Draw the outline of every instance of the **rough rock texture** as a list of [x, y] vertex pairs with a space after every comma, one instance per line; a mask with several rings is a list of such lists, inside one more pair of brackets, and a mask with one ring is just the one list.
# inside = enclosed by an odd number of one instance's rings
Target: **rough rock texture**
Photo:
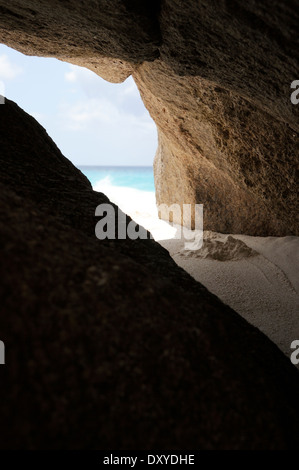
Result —
[[19, 50], [25, 54], [55, 57], [79, 65], [87, 67], [112, 82], [122, 81], [131, 74], [135, 66], [146, 60], [152, 60], [159, 55], [158, 48], [160, 41], [160, 34], [156, 14], [159, 4], [158, 0], [147, 0], [140, 2], [136, 0], [67, 0], [63, 2], [59, 0], [44, 1], [36, 0], [17, 1], [11, 0], [9, 4], [5, 1], [0, 1], [0, 41]]
[[159, 60], [141, 66], [134, 75], [146, 105], [157, 124], [159, 132], [159, 146], [155, 162], [155, 176], [158, 203], [204, 203], [204, 227], [209, 230], [257, 235], [274, 235], [299, 234], [298, 212], [299, 108], [290, 103], [290, 85], [299, 75], [299, 1], [244, 1], [232, 0], [220, 1], [164, 0], [159, 18], [162, 39]]
[[6, 347], [6, 365], [1, 367], [0, 408], [0, 448], [125, 449], [180, 449], [299, 448], [299, 375], [288, 359], [261, 333], [237, 315], [177, 266], [165, 250], [152, 240], [120, 240], [98, 241], [94, 234], [95, 206], [108, 200], [103, 194], [94, 192], [85, 177], [66, 160], [38, 123], [8, 99], [0, 112], [1, 151], [0, 156], [0, 296], [1, 300], [0, 333]]
[[[159, 126], [159, 145], [154, 164], [157, 202], [171, 204], [204, 203], [204, 229], [227, 233], [244, 233], [252, 235], [277, 235], [298, 234], [298, 164], [299, 158], [298, 135], [287, 123], [278, 121], [246, 100], [203, 79], [177, 76], [158, 59], [154, 64], [144, 64], [134, 76], [139, 86], [146, 105]], [[180, 92], [175, 95], [172, 91], [178, 87]]]
[[35, 0], [7, 2], [0, 0], [0, 40], [28, 54], [49, 55], [88, 67], [108, 80], [121, 81], [132, 72], [144, 100], [159, 129], [159, 146], [154, 164], [158, 203], [204, 203], [204, 228], [218, 231], [264, 235], [287, 235], [299, 233], [297, 185], [299, 152], [298, 139], [299, 125], [298, 108], [290, 103], [291, 82], [299, 78], [299, 5], [298, 0], [263, 0], [263, 2], [234, 0], [185, 0], [168, 0], [139, 2], [135, 0], [89, 1], [70, 0], [66, 2]]

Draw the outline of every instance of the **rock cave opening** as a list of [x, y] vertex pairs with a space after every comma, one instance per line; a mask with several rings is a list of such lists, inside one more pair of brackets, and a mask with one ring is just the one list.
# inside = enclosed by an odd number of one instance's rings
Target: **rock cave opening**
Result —
[[133, 78], [129, 77], [122, 83], [110, 83], [86, 68], [66, 63], [53, 58], [33, 57], [24, 55], [4, 45], [0, 45], [0, 81], [3, 95], [13, 100], [41, 124], [62, 152], [89, 180], [95, 190], [104, 192], [110, 199], [131, 215], [155, 211], [155, 192], [153, 172], [153, 161], [157, 146], [157, 135], [156, 126], [145, 107]]
[[[51, 58], [26, 56], [2, 44], [0, 50], [0, 81], [7, 97], [13, 99], [44, 127], [62, 152], [89, 180], [94, 190], [102, 193], [140, 226], [145, 228], [170, 254], [176, 263], [254, 325], [260, 327], [287, 355], [289, 351], [289, 336], [293, 328], [299, 331], [296, 318], [298, 293], [296, 266], [298, 238], [278, 239], [266, 245], [250, 234], [264, 234], [264, 220], [260, 219], [255, 226], [249, 215], [255, 213], [258, 193], [251, 192], [252, 184], [247, 182], [247, 189], [241, 184], [231, 186], [230, 199], [234, 190], [243, 195], [235, 204], [244, 203], [247, 209], [236, 218], [237, 213], [232, 204], [226, 205], [221, 199], [220, 190], [228, 197], [228, 185], [232, 184], [230, 169], [224, 167], [229, 163], [236, 170], [235, 163], [228, 160], [218, 168], [213, 161], [215, 138], [208, 126], [217, 129], [216, 140], [221, 137], [226, 146], [232, 136], [232, 148], [238, 147], [238, 135], [229, 110], [233, 103], [235, 113], [253, 125], [253, 118], [246, 102], [235, 98], [225, 90], [198, 79], [192, 79], [192, 86], [196, 88], [197, 105], [201, 99], [201, 116], [194, 116], [192, 109], [194, 94], [188, 87], [187, 79], [180, 77], [173, 82], [173, 73], [168, 67], [162, 71], [163, 83], [155, 82], [155, 75], [161, 73], [159, 64], [152, 78], [148, 63], [127, 78], [121, 75], [121, 83], [109, 83], [118, 79], [113, 68], [106, 81], [89, 69]], [[193, 204], [203, 202], [204, 225], [194, 235], [195, 248], [188, 250], [181, 226], [182, 210], [177, 217], [169, 208], [175, 205], [179, 210], [185, 202]], [[279, 234], [281, 225], [270, 213], [266, 233]], [[169, 90], [180, 84], [184, 102], [176, 97], [169, 103]], [[205, 107], [216, 106], [219, 113], [216, 120], [207, 121]], [[208, 155], [203, 156], [204, 150], [190, 141], [199, 138], [201, 146], [206, 142]], [[294, 138], [284, 150], [288, 158], [295, 142]], [[158, 94], [165, 94], [164, 99], [156, 98], [152, 92], [153, 87], [157, 87]], [[159, 143], [157, 137], [157, 128], [145, 105], [158, 122]], [[280, 317], [281, 304], [288, 310], [288, 315]], [[294, 262], [286, 267], [284, 257], [293, 258]], [[272, 316], [268, 319], [265, 315], [265, 301]], [[266, 158], [257, 168], [270, 167]], [[289, 286], [288, 291], [282, 291], [281, 286], [285, 281]], [[149, 80], [149, 91], [144, 89], [144, 79]], [[249, 174], [253, 170], [245, 165], [242, 171]], [[292, 179], [292, 172], [288, 167], [285, 174]], [[166, 207], [164, 216], [156, 207]], [[225, 208], [225, 219], [219, 214]], [[287, 189], [292, 193], [294, 189], [290, 184]], [[189, 116], [183, 109], [189, 106]], [[258, 204], [264, 205], [266, 201], [260, 200]], [[275, 329], [271, 326], [275, 316]], [[264, 144], [268, 151], [269, 140]], [[154, 156], [155, 180], [153, 173]], [[215, 184], [216, 176], [220, 180]], [[155, 70], [155, 63], [150, 66]], [[257, 295], [252, 296], [253, 289]]]
[[[294, 449], [299, 447], [299, 389], [297, 340], [299, 336], [298, 307], [299, 226], [298, 221], [298, 102], [291, 102], [291, 84], [299, 79], [298, 47], [299, 1], [274, 1], [154, 0], [71, 0], [0, 0], [0, 42], [26, 54], [59, 59], [64, 62], [63, 89], [55, 94], [56, 74], [43, 66], [35, 86], [31, 81], [14, 96], [9, 90], [26, 76], [21, 65], [11, 63], [7, 50], [0, 58], [4, 91], [8, 98], [0, 108], [0, 300], [1, 383], [0, 394], [1, 448], [6, 449], [191, 449]], [[187, 250], [175, 239], [98, 239], [95, 235], [95, 208], [110, 201], [102, 192], [94, 191], [88, 179], [66, 157], [71, 155], [63, 140], [67, 132], [75, 155], [87, 157], [93, 153], [107, 157], [106, 165], [112, 164], [111, 147], [125, 150], [120, 135], [136, 144], [135, 129], [143, 127], [142, 145], [149, 129], [140, 115], [127, 117], [125, 104], [133, 92], [132, 76], [145, 105], [157, 126], [158, 144], [154, 165], [157, 204], [204, 204], [204, 244], [201, 250]], [[97, 85], [90, 86], [90, 71], [82, 75], [74, 65], [87, 68], [104, 78], [124, 85], [113, 85], [114, 100], [119, 86], [125, 119], [114, 133], [107, 128], [122, 115], [103, 98], [100, 104]], [[141, 202], [138, 216], [146, 220], [145, 202], [136, 191], [130, 194], [134, 204]], [[49, 135], [27, 112], [35, 99], [35, 108], [30, 111], [44, 126], [50, 118]], [[116, 175], [101, 179], [107, 191]], [[109, 153], [105, 148], [105, 139], [111, 143]], [[48, 115], [40, 106], [47, 101]], [[79, 87], [81, 102], [74, 100]], [[56, 138], [52, 132], [54, 128], [62, 134]]]

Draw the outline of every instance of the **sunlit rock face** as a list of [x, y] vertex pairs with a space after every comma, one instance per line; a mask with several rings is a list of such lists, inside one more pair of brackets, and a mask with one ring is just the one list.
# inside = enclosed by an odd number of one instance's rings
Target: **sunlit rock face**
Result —
[[[157, 202], [166, 204], [199, 203], [204, 204], [204, 229], [228, 233], [244, 233], [252, 235], [282, 235], [298, 233], [298, 187], [296, 181], [296, 170], [298, 166], [298, 134], [286, 123], [277, 120], [247, 100], [230, 91], [219, 87], [201, 78], [180, 77], [176, 75], [159, 60], [152, 64], [145, 64], [135, 75], [146, 105], [158, 124], [159, 136], [159, 144], [154, 165]], [[180, 91], [173, 95], [175, 89]]]
[[234, 0], [219, 1], [171, 0], [138, 2], [133, 0], [91, 1], [70, 0], [66, 2], [33, 0], [25, 2], [14, 0], [9, 3], [0, 0], [0, 40], [24, 53], [55, 57], [88, 67], [106, 79], [117, 82], [133, 74], [145, 103], [157, 125], [159, 133], [159, 145], [155, 162], [155, 175], [158, 203], [204, 204], [204, 227], [211, 230], [258, 235], [281, 235], [298, 234], [298, 210], [296, 176], [298, 169], [298, 154], [299, 108], [291, 103], [291, 83], [299, 77], [298, 53], [299, 49], [299, 10], [297, 1], [274, 1], [266, 0], [262, 2]]
[[145, 60], [154, 60], [159, 54], [160, 34], [156, 14], [158, 4], [157, 0], [140, 2], [135, 0], [67, 0], [62, 2], [57, 0], [49, 1], [43, 0], [13, 1], [9, 2], [0, 0], [0, 41], [26, 54], [55, 57], [79, 65], [87, 67], [112, 82], [120, 82], [126, 79], [139, 64]]
[[6, 348], [6, 364], [1, 366], [0, 409], [0, 449], [132, 449], [136, 450], [169, 449], [291, 449], [299, 448], [299, 372], [275, 345], [258, 330], [249, 324], [176, 265], [166, 250], [152, 240], [96, 240], [94, 207], [108, 200], [103, 194], [93, 191], [88, 181], [61, 153], [42, 127], [8, 99], [0, 112], [1, 151], [0, 156], [0, 300], [0, 337]]

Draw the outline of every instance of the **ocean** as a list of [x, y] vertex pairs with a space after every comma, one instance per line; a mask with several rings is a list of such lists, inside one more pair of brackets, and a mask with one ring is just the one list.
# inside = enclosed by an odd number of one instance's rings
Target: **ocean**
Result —
[[92, 184], [94, 190], [103, 193], [124, 212], [132, 217], [135, 221], [139, 220], [142, 226], [146, 226], [149, 220], [156, 220], [158, 217], [156, 205], [153, 171], [153, 167], [105, 166], [77, 166]]
[[159, 218], [158, 209], [156, 203], [153, 169], [152, 167], [106, 166], [77, 166], [91, 183], [94, 190], [103, 193], [125, 213], [129, 215], [135, 222], [150, 231], [156, 241], [173, 239], [177, 237], [180, 238], [180, 226], [173, 225]]
[[91, 183], [94, 189], [96, 189], [102, 186], [106, 187], [108, 186], [113, 187], [132, 188], [140, 191], [155, 192], [153, 170], [153, 167], [137, 166], [139, 167], [122, 166], [78, 166], [78, 167]]

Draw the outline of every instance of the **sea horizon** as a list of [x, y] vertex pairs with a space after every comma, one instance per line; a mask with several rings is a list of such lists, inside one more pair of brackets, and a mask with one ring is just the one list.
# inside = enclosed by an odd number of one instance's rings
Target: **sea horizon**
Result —
[[143, 165], [137, 166], [121, 165], [76, 165], [79, 170], [88, 178], [94, 188], [105, 187], [107, 190], [107, 186], [114, 187], [121, 187], [132, 188], [140, 191], [155, 192], [153, 169], [153, 167]]
[[74, 164], [77, 168], [88, 167], [88, 168], [92, 167], [96, 168], [100, 167], [115, 168], [148, 168], [153, 169], [153, 166], [147, 165], [89, 165], [83, 164], [85, 165]]

